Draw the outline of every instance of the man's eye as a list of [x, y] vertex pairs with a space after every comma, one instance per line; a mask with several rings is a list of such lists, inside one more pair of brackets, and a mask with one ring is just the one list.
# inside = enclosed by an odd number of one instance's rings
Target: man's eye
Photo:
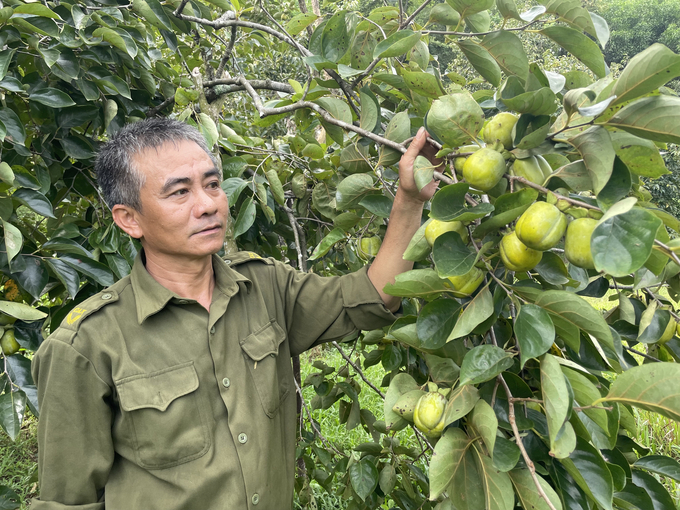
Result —
[[183, 195], [189, 192], [188, 191], [187, 189], [179, 189], [172, 193], [172, 195], [179, 196]]
[[218, 181], [213, 181], [208, 184], [208, 187], [212, 189], [216, 189], [220, 187], [220, 185]]

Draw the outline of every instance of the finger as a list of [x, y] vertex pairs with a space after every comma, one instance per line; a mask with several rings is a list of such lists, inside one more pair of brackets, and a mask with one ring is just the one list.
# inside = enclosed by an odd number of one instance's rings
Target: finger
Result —
[[427, 134], [424, 128], [421, 127], [412, 141], [406, 152], [402, 157], [402, 162], [412, 164], [426, 144], [427, 138]]

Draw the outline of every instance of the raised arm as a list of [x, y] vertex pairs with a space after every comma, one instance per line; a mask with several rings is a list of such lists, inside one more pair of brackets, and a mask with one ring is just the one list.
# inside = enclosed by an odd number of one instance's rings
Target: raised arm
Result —
[[395, 311], [399, 308], [400, 298], [388, 295], [383, 292], [384, 285], [394, 282], [396, 275], [412, 269], [414, 263], [403, 259], [403, 254], [416, 230], [420, 227], [423, 207], [424, 203], [432, 198], [437, 188], [438, 184], [435, 180], [419, 191], [415, 183], [413, 172], [414, 161], [419, 154], [423, 154], [434, 163], [440, 163], [434, 156], [436, 152], [434, 148], [427, 143], [427, 134], [424, 128], [421, 128], [400, 161], [399, 168], [400, 183], [395, 198], [390, 216], [389, 223], [382, 245], [375, 259], [368, 272], [368, 276], [380, 295], [388, 309]]

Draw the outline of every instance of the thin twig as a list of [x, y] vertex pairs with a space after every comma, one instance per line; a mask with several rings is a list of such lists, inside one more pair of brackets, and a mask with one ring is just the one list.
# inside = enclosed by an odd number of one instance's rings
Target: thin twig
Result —
[[419, 6], [400, 26], [400, 28], [408, 27], [418, 14], [432, 1], [430, 0], [425, 0], [424, 3]]
[[540, 495], [545, 501], [548, 507], [552, 510], [557, 510], [548, 497], [539, 481], [534, 464], [527, 452], [523, 444], [516, 422], [514, 406], [512, 402], [513, 397], [507, 384], [501, 375], [498, 375], [497, 380], [504, 388], [508, 400], [509, 420], [517, 444], [528, 468], [531, 476]]
[[513, 176], [505, 173], [504, 177], [511, 181], [517, 181], [528, 187], [533, 188], [545, 194], [551, 193], [559, 200], [564, 200], [573, 205], [587, 209], [603, 212], [599, 207], [590, 205], [590, 204], [561, 195], [554, 192], [521, 176]]
[[157, 115], [164, 109], [168, 106], [175, 103], [173, 102], [175, 101], [174, 96], [165, 100], [160, 104], [155, 107], [151, 108], [147, 113], [147, 117], [153, 117]]
[[341, 347], [336, 341], [332, 341], [332, 345], [334, 345], [341, 355], [354, 369], [368, 386], [370, 387], [384, 399], [385, 397], [384, 393], [378, 388], [364, 375], [362, 370], [358, 367], [344, 351]]
[[654, 362], [660, 362], [660, 360], [645, 353], [636, 350], [624, 345], [624, 349], [625, 349], [631, 353], [638, 355], [644, 358]]
[[298, 230], [299, 228], [292, 209], [288, 208], [290, 207], [282, 206], [287, 215], [295, 238], [296, 249], [298, 256], [298, 269], [306, 272], [306, 261], [301, 249], [299, 234]]
[[237, 26], [231, 26], [231, 35], [229, 43], [223, 56], [218, 67], [216, 74], [219, 79], [222, 76], [226, 65], [231, 57], [237, 36]]
[[[486, 35], [493, 34], [498, 32], [497, 30], [491, 31], [474, 33], [450, 31], [424, 30], [420, 33], [427, 34], [446, 35], [450, 35], [462, 37], [478, 37]], [[520, 27], [505, 29], [503, 31], [522, 31], [531, 26], [537, 23], [544, 23], [547, 21], [539, 20], [535, 20], [525, 25]]]

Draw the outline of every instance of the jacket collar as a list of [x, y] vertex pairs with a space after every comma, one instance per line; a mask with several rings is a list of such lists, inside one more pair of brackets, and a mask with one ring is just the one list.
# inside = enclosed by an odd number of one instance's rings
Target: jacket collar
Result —
[[[196, 301], [183, 298], [163, 286], [152, 277], [145, 267], [145, 256], [141, 249], [134, 262], [130, 277], [132, 287], [135, 297], [138, 322], [140, 325], [149, 317], [162, 310], [171, 301], [181, 305]], [[222, 258], [214, 254], [212, 256], [213, 269], [215, 276], [215, 288], [213, 292], [213, 303], [218, 294], [223, 294], [227, 299], [236, 294], [240, 288], [240, 284], [244, 284], [249, 292], [252, 283], [249, 279], [231, 268]]]

